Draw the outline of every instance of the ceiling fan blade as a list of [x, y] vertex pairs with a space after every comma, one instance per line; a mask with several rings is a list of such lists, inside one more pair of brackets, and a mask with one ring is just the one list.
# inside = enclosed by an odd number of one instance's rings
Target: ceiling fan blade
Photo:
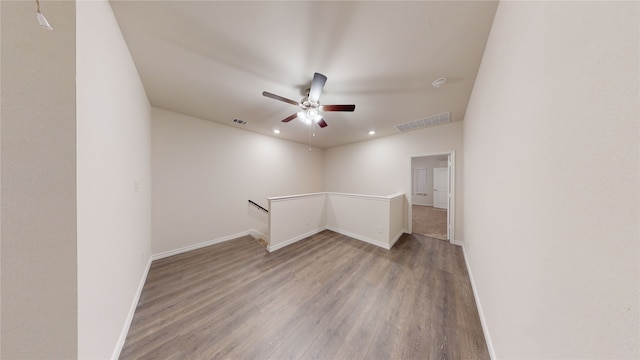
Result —
[[296, 118], [297, 117], [297, 113], [295, 114], [294, 114], [282, 120], [282, 122], [285, 122], [286, 123]]
[[324, 119], [320, 119], [317, 123], [320, 127], [320, 128], [324, 128], [325, 127], [329, 125], [325, 122], [325, 120]]
[[265, 91], [263, 91], [262, 95], [270, 98], [288, 103], [294, 105], [298, 106], [299, 104], [298, 102], [269, 92]]
[[355, 105], [322, 105], [321, 108], [322, 111], [336, 111], [349, 112], [353, 112], [355, 109]]
[[318, 73], [314, 73], [313, 80], [310, 89], [308, 98], [311, 103], [317, 104], [320, 96], [322, 92], [327, 79], [327, 77], [322, 74]]

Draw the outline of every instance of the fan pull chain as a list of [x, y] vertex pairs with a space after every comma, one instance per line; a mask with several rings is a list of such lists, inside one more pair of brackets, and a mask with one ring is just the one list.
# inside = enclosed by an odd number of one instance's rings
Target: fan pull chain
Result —
[[308, 144], [309, 142], [309, 146], [308, 151], [310, 152], [312, 151], [311, 146], [311, 139], [312, 135], [313, 121], [310, 125], [309, 139]]
[[310, 127], [309, 140], [309, 147], [308, 151], [310, 152], [312, 151], [311, 144], [312, 137], [316, 137], [314, 125], [314, 121], [311, 121]]

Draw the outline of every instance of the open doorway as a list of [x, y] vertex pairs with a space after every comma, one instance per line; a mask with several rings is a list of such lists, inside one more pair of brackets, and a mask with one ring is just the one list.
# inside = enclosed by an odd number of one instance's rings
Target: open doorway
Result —
[[454, 156], [453, 152], [439, 154], [416, 156], [411, 156], [411, 180], [410, 217], [412, 233], [436, 239], [453, 242], [453, 211], [452, 207], [453, 189], [452, 185]]

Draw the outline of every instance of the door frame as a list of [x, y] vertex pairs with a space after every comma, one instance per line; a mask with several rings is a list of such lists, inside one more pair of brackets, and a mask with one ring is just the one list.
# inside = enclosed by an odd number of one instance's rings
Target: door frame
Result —
[[[412, 163], [413, 158], [440, 156], [447, 155], [449, 160], [448, 162], [449, 174], [449, 198], [448, 196], [449, 205], [447, 211], [447, 221], [449, 240], [450, 244], [461, 245], [463, 243], [456, 241], [455, 234], [455, 192], [456, 188], [455, 175], [455, 150], [435, 153], [409, 155], [408, 165], [409, 183], [406, 189], [412, 189], [413, 184]], [[412, 207], [411, 192], [408, 196], [409, 207], [408, 205], [408, 232], [413, 234], [412, 214], [413, 212]]]

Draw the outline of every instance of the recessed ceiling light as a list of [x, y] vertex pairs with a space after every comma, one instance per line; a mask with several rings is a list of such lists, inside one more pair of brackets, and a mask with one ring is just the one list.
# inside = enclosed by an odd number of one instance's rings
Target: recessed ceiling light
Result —
[[371, 130], [367, 133], [370, 135], [374, 135], [375, 133], [375, 131], [373, 130]]
[[275, 129], [272, 131], [276, 134], [279, 134], [280, 132], [280, 130], [276, 129]]

